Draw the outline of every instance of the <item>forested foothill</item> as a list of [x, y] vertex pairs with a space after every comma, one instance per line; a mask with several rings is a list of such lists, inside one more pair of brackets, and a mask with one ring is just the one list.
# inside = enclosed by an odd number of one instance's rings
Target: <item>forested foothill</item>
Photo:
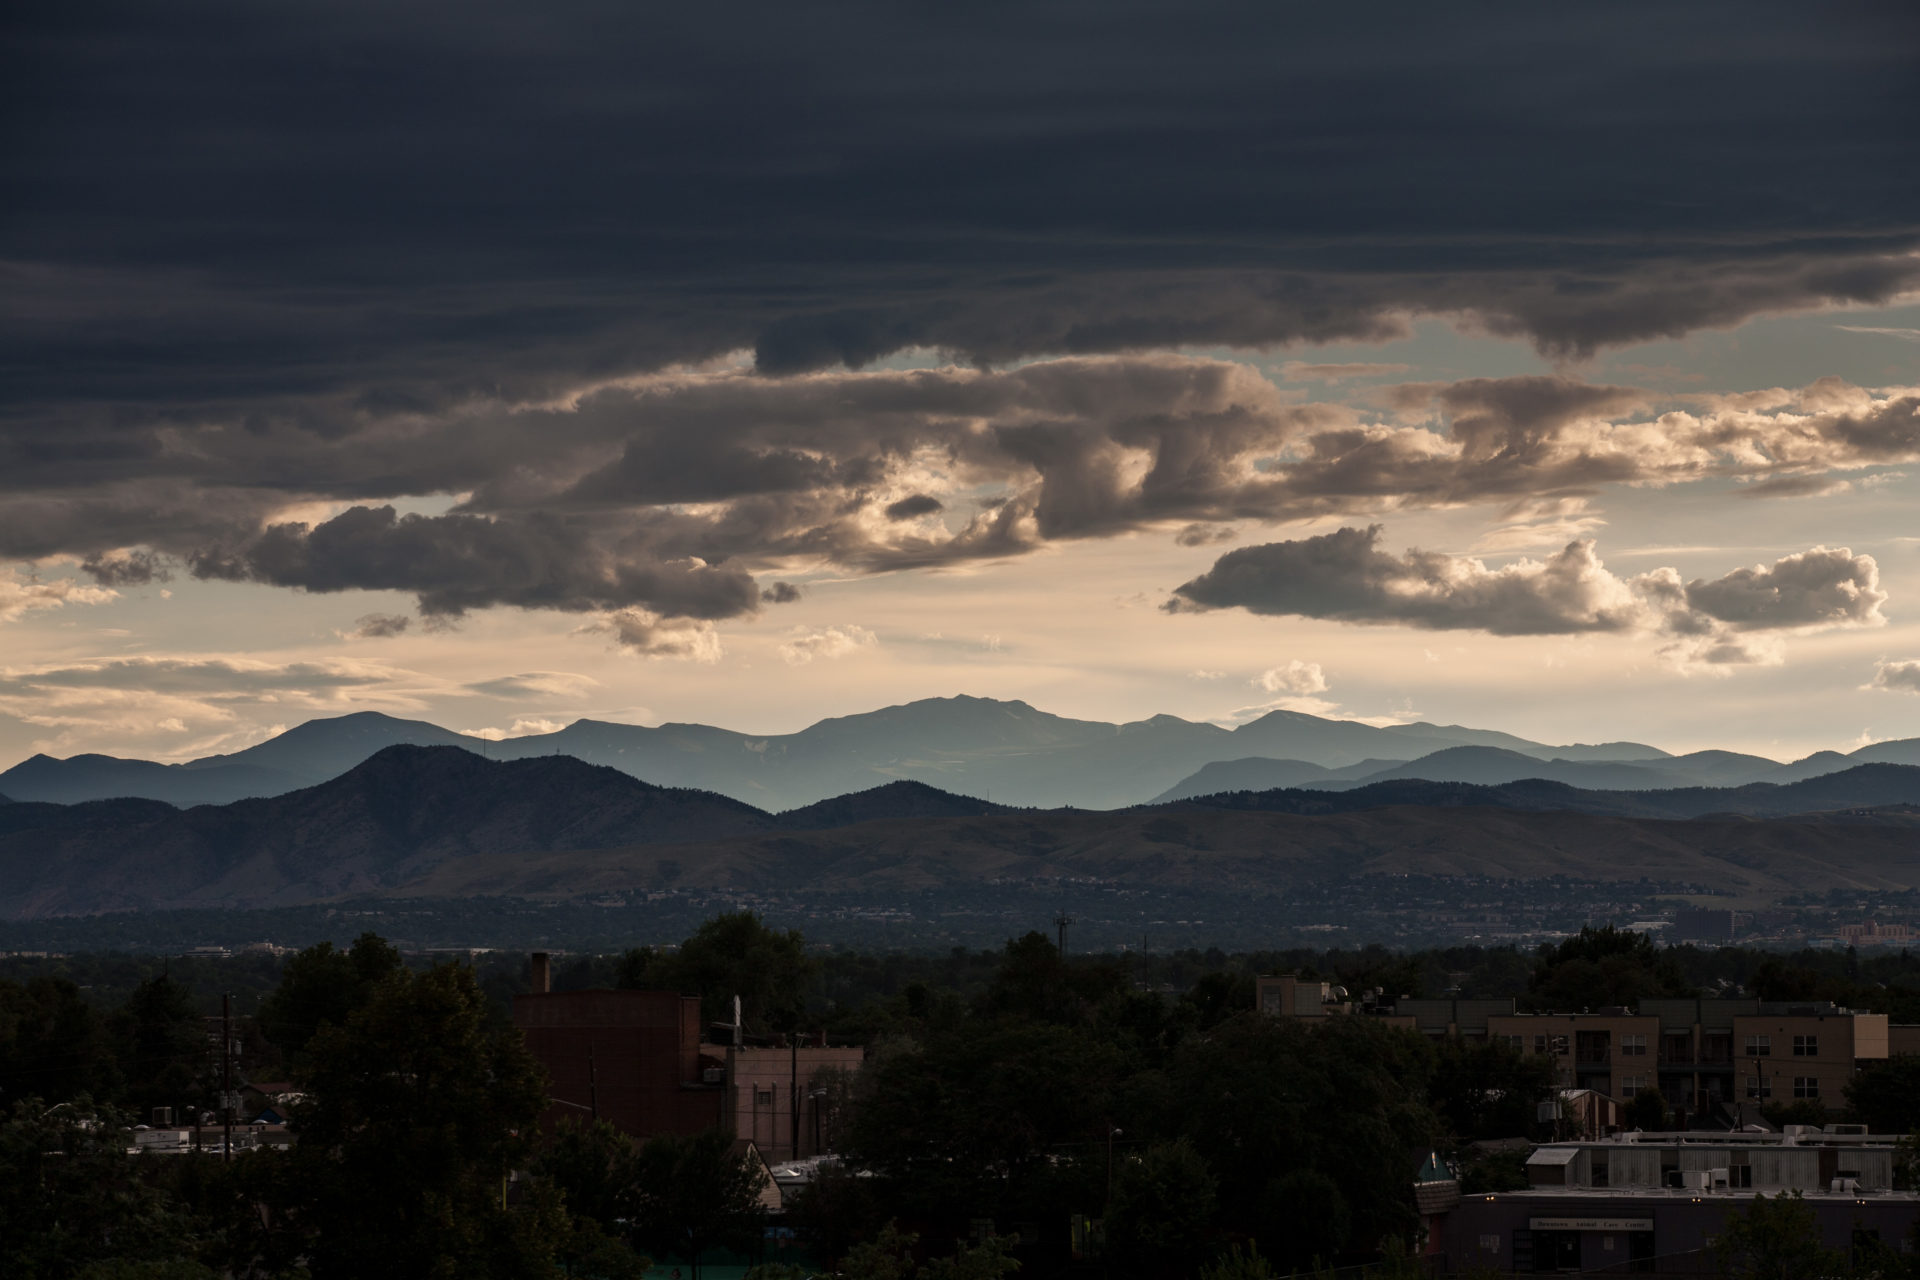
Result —
[[[705, 1257], [759, 1262], [761, 1276], [980, 1277], [1085, 1274], [1248, 1277], [1337, 1265], [1411, 1274], [1420, 1234], [1410, 1183], [1429, 1150], [1454, 1162], [1468, 1193], [1524, 1186], [1523, 1155], [1498, 1140], [1537, 1137], [1536, 1106], [1554, 1088], [1548, 1065], [1497, 1043], [1437, 1041], [1361, 1016], [1304, 1021], [1255, 1015], [1253, 977], [1283, 971], [1391, 996], [1515, 996], [1524, 1007], [1570, 1011], [1665, 995], [1749, 994], [1772, 1000], [1827, 1000], [1920, 1023], [1920, 956], [1657, 947], [1642, 936], [1598, 928], [1542, 949], [1063, 955], [1055, 937], [1033, 931], [993, 951], [881, 955], [821, 950], [744, 912], [714, 917], [678, 946], [555, 958], [553, 988], [623, 987], [700, 993], [710, 1020], [726, 1019], [738, 994], [749, 1035], [808, 1030], [867, 1048], [839, 1155], [769, 1220], [757, 1168], [722, 1134], [637, 1140], [600, 1123], [542, 1128], [546, 1080], [507, 1016], [511, 996], [529, 989], [526, 955], [408, 956], [374, 934], [281, 956], [158, 958], [108, 954], [0, 958], [0, 1228], [11, 1277], [639, 1276], [651, 1258], [696, 1272]], [[237, 1081], [290, 1083], [290, 1145], [217, 1153], [222, 1069]], [[1845, 1104], [1877, 1133], [1920, 1129], [1920, 1059], [1895, 1058], [1858, 1076]], [[128, 1154], [160, 1107], [204, 1126], [202, 1152]], [[218, 1016], [224, 994], [232, 1011], [224, 1055]]]

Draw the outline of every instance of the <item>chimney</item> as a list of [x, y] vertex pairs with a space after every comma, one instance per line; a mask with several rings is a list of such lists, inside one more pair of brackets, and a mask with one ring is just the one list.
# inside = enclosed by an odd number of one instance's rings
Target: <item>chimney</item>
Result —
[[545, 994], [551, 991], [549, 953], [542, 951], [531, 952], [531, 991], [536, 994]]

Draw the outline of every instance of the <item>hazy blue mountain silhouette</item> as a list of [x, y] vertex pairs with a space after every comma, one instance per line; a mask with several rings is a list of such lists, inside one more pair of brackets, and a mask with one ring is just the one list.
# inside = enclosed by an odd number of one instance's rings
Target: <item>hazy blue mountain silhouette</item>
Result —
[[[1335, 786], [1384, 770], [1488, 783], [1540, 775], [1587, 787], [1729, 785], [1758, 779], [1795, 781], [1794, 767], [1726, 751], [1675, 757], [1640, 743], [1549, 746], [1495, 731], [1423, 723], [1380, 727], [1278, 709], [1235, 729], [1163, 715], [1123, 724], [1058, 717], [1021, 702], [960, 696], [924, 700], [819, 722], [791, 735], [753, 735], [698, 723], [646, 727], [582, 719], [554, 733], [486, 743], [427, 722], [369, 712], [308, 722], [246, 750], [174, 765], [88, 754], [63, 760], [38, 755], [0, 774], [0, 790], [18, 800], [68, 803], [115, 797], [144, 797], [184, 806], [282, 794], [339, 776], [388, 745], [453, 746], [503, 761], [562, 755], [618, 770], [656, 785], [711, 790], [773, 813], [903, 780], [1018, 807], [1118, 808], [1164, 796], [1201, 794], [1214, 783], [1195, 777], [1211, 765], [1257, 760], [1294, 761], [1329, 771], [1320, 781]], [[1920, 763], [1920, 741], [1878, 744], [1847, 756], [1809, 758], [1807, 769], [1841, 768], [1870, 759]], [[1242, 764], [1223, 787], [1315, 781], [1303, 775]], [[1618, 771], [1623, 768], [1667, 771], [1664, 781]], [[1493, 754], [1450, 756], [1461, 749]]]

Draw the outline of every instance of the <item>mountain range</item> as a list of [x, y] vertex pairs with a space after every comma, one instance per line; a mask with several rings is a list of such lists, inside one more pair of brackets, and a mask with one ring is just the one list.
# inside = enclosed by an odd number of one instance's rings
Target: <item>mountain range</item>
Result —
[[1869, 763], [1920, 764], [1920, 739], [1874, 744], [1849, 754], [1825, 751], [1790, 764], [1734, 752], [1706, 751], [1679, 756], [1636, 742], [1548, 746], [1494, 730], [1420, 723], [1382, 727], [1279, 710], [1233, 729], [1164, 715], [1122, 724], [1057, 717], [1022, 702], [963, 697], [931, 699], [819, 722], [791, 735], [752, 735], [696, 723], [645, 727], [582, 719], [557, 732], [488, 743], [432, 724], [370, 712], [308, 721], [254, 747], [173, 765], [100, 755], [35, 756], [0, 773], [0, 795], [55, 804], [137, 796], [183, 807], [284, 794], [337, 777], [388, 745], [457, 746], [502, 761], [561, 755], [609, 767], [658, 786], [700, 788], [770, 811], [793, 809], [901, 779], [1016, 806], [1110, 809], [1226, 791], [1302, 786], [1330, 789], [1408, 778], [1496, 785], [1536, 777], [1587, 789], [1643, 790], [1795, 781]]
[[1143, 889], [1204, 887], [1211, 892], [1267, 892], [1364, 873], [1678, 880], [1750, 895], [1836, 887], [1911, 888], [1920, 878], [1920, 766], [1868, 765], [1797, 783], [1671, 791], [1593, 792], [1535, 779], [1496, 787], [1401, 778], [1348, 789], [1247, 792], [1113, 811], [1021, 810], [903, 780], [775, 814], [709, 791], [658, 786], [565, 756], [494, 762], [461, 748], [392, 746], [325, 783], [283, 795], [182, 809], [150, 799], [0, 803], [0, 915], [15, 919], [141, 908], [284, 906], [370, 895], [555, 897], [673, 887], [868, 893], [1038, 879], [1095, 879]]

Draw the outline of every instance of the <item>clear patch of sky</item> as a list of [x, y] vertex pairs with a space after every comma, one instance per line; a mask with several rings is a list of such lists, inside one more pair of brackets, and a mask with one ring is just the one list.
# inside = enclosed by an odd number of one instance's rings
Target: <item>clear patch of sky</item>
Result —
[[[1342, 390], [1399, 381], [1519, 376], [1557, 372], [1589, 381], [1621, 383], [1677, 393], [1748, 390], [1776, 386], [1800, 386], [1831, 375], [1868, 387], [1920, 382], [1920, 304], [1755, 318], [1730, 331], [1699, 331], [1684, 338], [1642, 343], [1602, 352], [1589, 361], [1554, 362], [1523, 342], [1477, 333], [1434, 317], [1414, 321], [1409, 337], [1383, 342], [1349, 342], [1299, 346], [1254, 353], [1224, 348], [1189, 348], [1189, 354], [1247, 361], [1278, 383], [1307, 388], [1315, 398], [1340, 399]], [[1335, 381], [1287, 365], [1407, 365], [1407, 369], [1348, 374]]]

